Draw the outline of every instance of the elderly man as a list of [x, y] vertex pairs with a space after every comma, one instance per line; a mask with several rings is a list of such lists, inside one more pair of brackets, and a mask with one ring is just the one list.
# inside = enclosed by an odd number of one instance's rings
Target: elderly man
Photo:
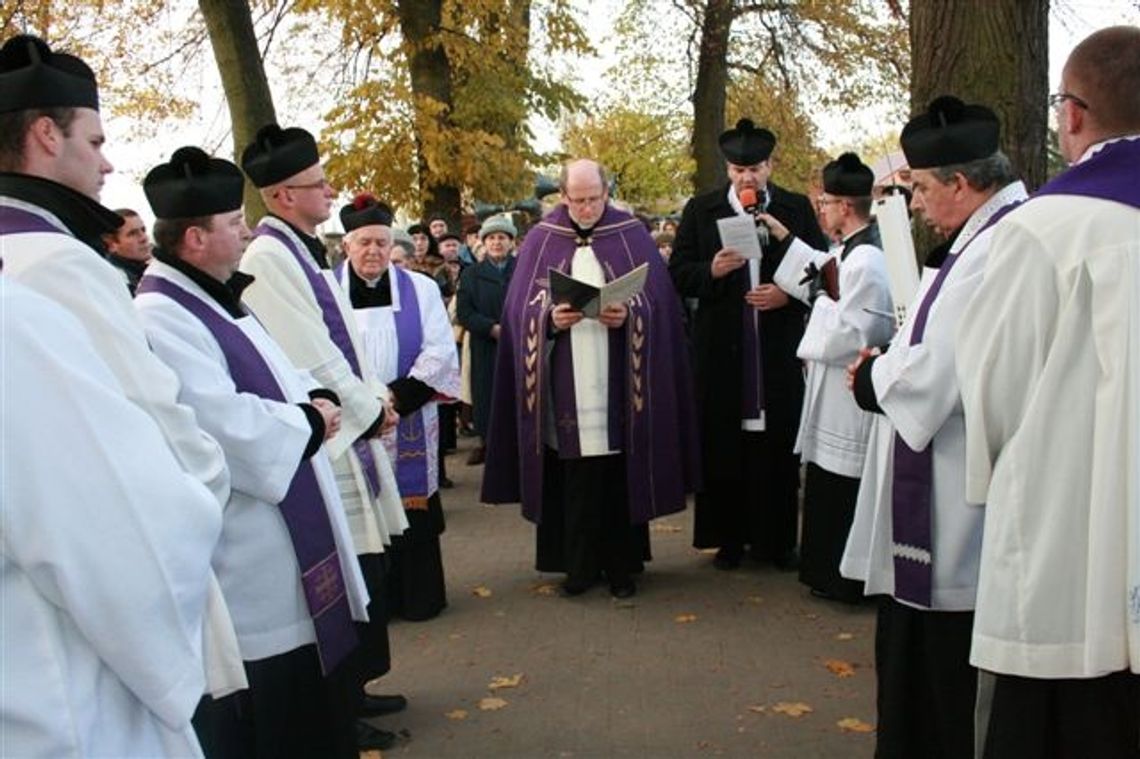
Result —
[[[113, 169], [101, 153], [104, 139], [99, 110], [99, 96], [94, 74], [81, 59], [54, 51], [37, 37], [22, 35], [8, 40], [0, 51], [0, 179], [0, 244], [5, 274], [69, 310], [87, 330], [97, 353], [111, 368], [127, 397], [153, 419], [183, 470], [212, 494], [218, 515], [229, 494], [229, 475], [220, 446], [199, 427], [193, 411], [178, 401], [179, 385], [175, 374], [151, 352], [122, 275], [100, 255], [101, 237], [118, 229], [122, 219], [98, 203], [104, 176]], [[213, 584], [203, 646], [211, 692], [220, 695], [244, 686], [245, 680], [231, 624], [217, 584]], [[189, 481], [171, 487], [198, 487]]]
[[1110, 27], [1094, 33], [1075, 47], [1062, 71], [1059, 93], [1052, 96], [1062, 154], [1072, 165], [996, 226], [980, 289], [960, 321], [957, 364], [966, 424], [966, 498], [986, 506], [971, 660], [992, 684], [992, 712], [980, 721], [986, 758], [1065, 756], [1134, 757], [1140, 753], [1140, 409], [1140, 119], [1140, 27]]
[[[886, 269], [877, 226], [871, 217], [872, 171], [850, 152], [827, 164], [822, 171], [823, 190], [817, 202], [824, 231], [841, 243], [834, 255], [813, 249], [800, 239], [793, 240], [773, 278], [784, 291], [800, 295], [813, 308], [797, 354], [807, 364], [806, 390], [796, 449], [806, 463], [800, 579], [816, 596], [853, 603], [863, 600], [863, 585], [840, 576], [839, 566], [853, 518], [873, 415], [859, 408], [845, 383], [845, 368], [864, 347], [886, 345], [893, 332], [892, 306]], [[760, 215], [781, 243], [789, 233], [774, 216]]]
[[104, 243], [107, 250], [107, 259], [125, 275], [130, 292], [134, 294], [139, 281], [143, 275], [152, 256], [150, 243], [145, 224], [137, 212], [131, 209], [124, 208], [114, 211], [125, 220], [116, 232], [104, 236]]
[[[324, 176], [314, 138], [306, 130], [271, 124], [261, 129], [242, 155], [242, 169], [260, 190], [270, 214], [259, 223], [240, 267], [256, 279], [242, 296], [296, 367], [309, 371], [321, 386], [329, 388], [340, 398], [342, 413], [341, 431], [326, 444], [336, 473], [338, 485], [370, 596], [369, 623], [363, 640], [364, 679], [382, 676], [390, 666], [385, 610], [384, 551], [392, 536], [402, 533], [407, 525], [391, 465], [378, 437], [399, 420], [396, 411], [386, 407], [387, 388], [376, 379], [363, 355], [349, 300], [328, 268], [324, 245], [316, 236], [316, 226], [329, 217], [334, 193]], [[361, 747], [389, 747], [395, 739], [389, 734], [378, 736], [362, 723]], [[381, 710], [389, 709], [387, 703], [376, 705]], [[356, 704], [345, 707], [355, 712]]]
[[[578, 160], [565, 165], [560, 182], [563, 202], [527, 235], [509, 285], [499, 327], [499, 344], [482, 497], [486, 503], [522, 502], [523, 515], [537, 523], [537, 569], [568, 573], [561, 590], [570, 597], [587, 591], [605, 575], [612, 595], [623, 599], [637, 592], [632, 575], [641, 570], [649, 549], [647, 522], [656, 517], [682, 510], [697, 478], [693, 409], [678, 301], [651, 238], [639, 220], [609, 205], [605, 170], [592, 160]], [[568, 303], [554, 301], [548, 281], [554, 270], [598, 287], [641, 266], [649, 269], [643, 290], [627, 302], [605, 306], [594, 319]]]
[[[738, 251], [723, 246], [716, 221], [721, 218], [766, 211], [814, 249], [828, 248], [808, 198], [783, 189], [770, 182], [775, 135], [744, 118], [720, 137], [720, 146], [727, 163], [729, 184], [692, 198], [685, 207], [668, 266], [681, 297], [698, 299], [692, 333], [697, 375], [697, 398], [700, 408], [704, 487], [696, 499], [694, 545], [700, 548], [719, 547], [714, 566], [727, 571], [739, 567], [746, 546], [754, 557], [790, 570], [796, 567], [799, 461], [793, 452], [804, 390], [802, 366], [795, 353], [803, 335], [806, 308], [771, 282], [791, 239], [767, 244], [760, 260], [743, 258]], [[740, 196], [750, 193], [755, 201], [743, 204]]]
[[141, 281], [136, 302], [152, 349], [180, 376], [181, 398], [194, 408], [202, 424], [223, 446], [232, 475], [232, 491], [224, 514], [222, 538], [212, 560], [235, 623], [250, 689], [203, 705], [194, 721], [204, 746], [215, 756], [283, 757], [336, 756], [338, 745], [353, 748], [355, 734], [351, 715], [337, 713], [329, 702], [322, 674], [331, 674], [359, 645], [352, 619], [366, 620], [367, 593], [358, 568], [330, 462], [321, 447], [338, 429], [340, 412], [334, 395], [316, 385], [308, 374], [297, 371], [253, 316], [240, 304], [241, 291], [252, 279], [235, 271], [249, 236], [241, 211], [244, 178], [236, 165], [187, 146], [147, 174], [142, 185], [157, 219], [155, 231], [161, 250]]
[[992, 220], [1025, 198], [1024, 186], [1015, 180], [1010, 162], [999, 149], [999, 121], [989, 108], [942, 96], [905, 126], [899, 139], [913, 173], [913, 209], [947, 240], [927, 255], [925, 275], [913, 308], [885, 354], [864, 350], [849, 369], [857, 402], [862, 408], [879, 413], [863, 473], [855, 518], [841, 568], [844, 576], [865, 581], [867, 595], [884, 594], [878, 610], [876, 654], [879, 717], [878, 754], [884, 756], [962, 757], [973, 752], [973, 715], [977, 677], [968, 660], [982, 526], [982, 508], [967, 503], [964, 491], [964, 429], [955, 370], [954, 338], [980, 278], [992, 242]]
[[389, 614], [417, 622], [436, 617], [447, 604], [440, 540], [445, 524], [439, 489], [439, 436], [438, 399], [457, 397], [459, 390], [458, 356], [446, 311], [436, 283], [423, 274], [388, 265], [392, 243], [392, 211], [370, 195], [362, 194], [340, 210], [347, 260], [337, 273], [340, 284], [349, 295], [363, 344], [363, 356], [379, 381], [387, 385], [400, 420], [394, 431], [383, 439], [396, 468], [397, 482], [409, 524], [405, 533], [392, 541], [389, 570]]

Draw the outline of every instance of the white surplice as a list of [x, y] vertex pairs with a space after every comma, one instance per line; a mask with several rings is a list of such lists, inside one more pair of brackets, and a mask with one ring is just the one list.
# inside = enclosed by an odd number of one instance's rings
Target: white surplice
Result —
[[[387, 384], [398, 378], [399, 337], [394, 316], [404, 308], [399, 291], [399, 279], [408, 278], [415, 288], [423, 339], [421, 347], [407, 375], [422, 382], [446, 397], [457, 398], [460, 392], [459, 358], [450, 321], [437, 283], [425, 275], [390, 265], [387, 284], [390, 289], [391, 306], [353, 309], [363, 348], [363, 356], [380, 382]], [[428, 464], [429, 497], [438, 490], [438, 401], [432, 400], [420, 407], [427, 436], [425, 447]], [[397, 434], [395, 428], [382, 438], [390, 459], [398, 461]], [[349, 267], [347, 263], [342, 270], [340, 283], [345, 293], [349, 292]]]
[[342, 412], [341, 430], [325, 445], [332, 462], [357, 554], [381, 553], [394, 535], [402, 534], [408, 526], [391, 464], [383, 446], [376, 438], [368, 441], [380, 478], [381, 494], [372, 500], [359, 458], [351, 445], [376, 421], [381, 409], [381, 398], [387, 398], [387, 387], [376, 379], [367, 361], [359, 361], [363, 379], [357, 377], [329, 334], [320, 307], [302, 265], [324, 278], [336, 299], [337, 310], [344, 322], [357, 358], [363, 355], [349, 300], [330, 271], [319, 269], [305, 245], [283, 221], [271, 216], [261, 221], [284, 233], [303, 257], [300, 263], [282, 242], [268, 235], [257, 235], [249, 245], [241, 261], [241, 269], [257, 279], [242, 297], [295, 366], [310, 373], [320, 385], [333, 391], [340, 397]]
[[986, 670], [1032, 678], [1088, 678], [1128, 669], [1140, 673], [1140, 335], [1140, 210], [1122, 203], [1084, 197], [1052, 195], [1032, 199], [998, 224], [980, 290], [961, 322], [958, 366], [967, 423], [967, 497], [986, 501], [985, 530], [971, 663]]
[[786, 285], [798, 294], [805, 267], [810, 261], [821, 267], [831, 256], [837, 261], [840, 299], [836, 302], [823, 293], [815, 300], [797, 355], [805, 361], [807, 369], [804, 402], [795, 450], [805, 462], [813, 462], [828, 472], [858, 479], [862, 471], [873, 415], [859, 408], [846, 384], [846, 366], [856, 358], [861, 348], [884, 345], [890, 340], [894, 321], [871, 312], [891, 312], [892, 306], [883, 254], [880, 249], [868, 244], [855, 245], [843, 258], [839, 249], [829, 254], [814, 250], [797, 238], [792, 243], [773, 279], [783, 290]]
[[244, 660], [257, 660], [291, 651], [316, 640], [291, 538], [278, 506], [285, 496], [298, 466], [313, 466], [335, 540], [353, 617], [365, 622], [368, 599], [331, 465], [323, 449], [304, 462], [302, 456], [312, 432], [304, 412], [295, 404], [309, 402], [308, 391], [318, 386], [309, 375], [298, 371], [252, 315], [236, 320], [189, 277], [157, 259], [150, 266], [146, 275], [171, 281], [242, 331], [259, 352], [288, 401], [279, 402], [236, 391], [223, 350], [205, 324], [176, 301], [158, 292], [140, 293], [135, 300], [150, 343], [157, 355], [179, 375], [182, 401], [194, 409], [202, 426], [223, 446], [231, 474], [231, 493], [213, 563], [232, 616]]
[[[217, 501], [219, 513], [229, 494], [229, 475], [220, 446], [201, 429], [191, 408], [177, 402], [179, 387], [176, 375], [151, 352], [121, 272], [102, 258], [98, 253], [68, 233], [60, 220], [45, 209], [2, 195], [0, 203], [35, 214], [57, 227], [59, 231], [14, 234], [1, 238], [4, 274], [54, 301], [72, 313], [86, 329], [100, 358], [107, 363], [129, 399], [151, 416], [161, 430], [169, 448], [187, 473], [212, 492]], [[231, 622], [216, 581], [212, 589], [204, 633], [209, 692], [220, 697], [247, 685]]]
[[65, 309], [0, 274], [0, 356], [4, 385], [0, 415], [4, 443], [0, 450], [0, 706], [0, 746], [6, 757], [145, 757], [202, 755], [189, 721], [205, 688], [201, 648], [203, 616], [210, 584], [210, 556], [221, 529], [221, 513], [213, 496], [181, 468], [152, 417], [127, 399], [117, 378], [95, 351], [86, 329]]
[[[950, 250], [950, 256], [963, 255], [950, 272], [931, 307], [922, 341], [912, 346], [910, 341], [918, 306], [914, 306], [887, 351], [875, 361], [871, 371], [876, 397], [884, 413], [874, 420], [856, 506], [856, 513], [840, 569], [844, 577], [865, 581], [867, 595], [895, 593], [892, 542], [893, 449], [896, 431], [914, 451], [932, 446], [931, 532], [933, 545], [932, 610], [962, 611], [974, 608], [981, 541], [982, 507], [965, 501], [965, 433], [955, 367], [954, 342], [959, 324], [978, 286], [992, 239], [993, 228], [978, 233], [997, 210], [1026, 196], [1023, 184], [1016, 182], [1000, 190], [973, 213], [965, 223]], [[926, 270], [914, 303], [920, 304], [938, 272]], [[951, 265], [949, 255], [942, 265]]]

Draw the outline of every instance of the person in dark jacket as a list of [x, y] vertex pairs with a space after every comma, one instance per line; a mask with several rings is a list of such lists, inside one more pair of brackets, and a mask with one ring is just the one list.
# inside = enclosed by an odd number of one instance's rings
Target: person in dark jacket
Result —
[[[701, 424], [703, 491], [696, 496], [694, 545], [699, 548], [719, 547], [714, 564], [721, 569], [737, 569], [746, 547], [754, 558], [791, 570], [796, 566], [799, 459], [793, 452], [804, 393], [803, 368], [795, 353], [804, 331], [806, 309], [771, 282], [794, 235], [816, 249], [828, 248], [809, 199], [768, 182], [776, 135], [744, 118], [719, 138], [730, 182], [689, 200], [684, 210], [668, 267], [681, 297], [698, 299], [692, 334]], [[792, 233], [782, 241], [766, 240], [761, 259], [747, 259], [721, 242], [716, 220], [739, 215], [753, 216], [764, 211], [775, 217]], [[741, 203], [748, 190], [756, 201]]]
[[481, 441], [468, 460], [469, 465], [483, 464], [485, 453], [485, 444], [499, 334], [499, 322], [508, 285], [515, 266], [515, 258], [512, 254], [517, 230], [508, 216], [495, 216], [485, 221], [480, 230], [480, 238], [485, 254], [481, 261], [466, 268], [462, 273], [457, 295], [457, 318], [470, 335], [470, 370], [474, 428]]

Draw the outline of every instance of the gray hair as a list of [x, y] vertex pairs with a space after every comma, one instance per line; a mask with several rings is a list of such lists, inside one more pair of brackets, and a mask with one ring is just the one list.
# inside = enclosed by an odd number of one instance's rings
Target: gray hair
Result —
[[1017, 179], [1011, 161], [1002, 151], [998, 150], [988, 157], [967, 162], [937, 167], [931, 169], [936, 179], [943, 184], [949, 183], [956, 174], [961, 174], [972, 189], [982, 191], [1004, 187]]

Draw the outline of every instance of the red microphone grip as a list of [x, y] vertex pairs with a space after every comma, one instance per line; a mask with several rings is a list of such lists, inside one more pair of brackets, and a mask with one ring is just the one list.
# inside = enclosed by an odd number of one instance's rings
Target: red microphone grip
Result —
[[755, 188], [749, 187], [743, 187], [739, 194], [739, 199], [743, 207], [747, 209], [758, 205], [758, 198]]

